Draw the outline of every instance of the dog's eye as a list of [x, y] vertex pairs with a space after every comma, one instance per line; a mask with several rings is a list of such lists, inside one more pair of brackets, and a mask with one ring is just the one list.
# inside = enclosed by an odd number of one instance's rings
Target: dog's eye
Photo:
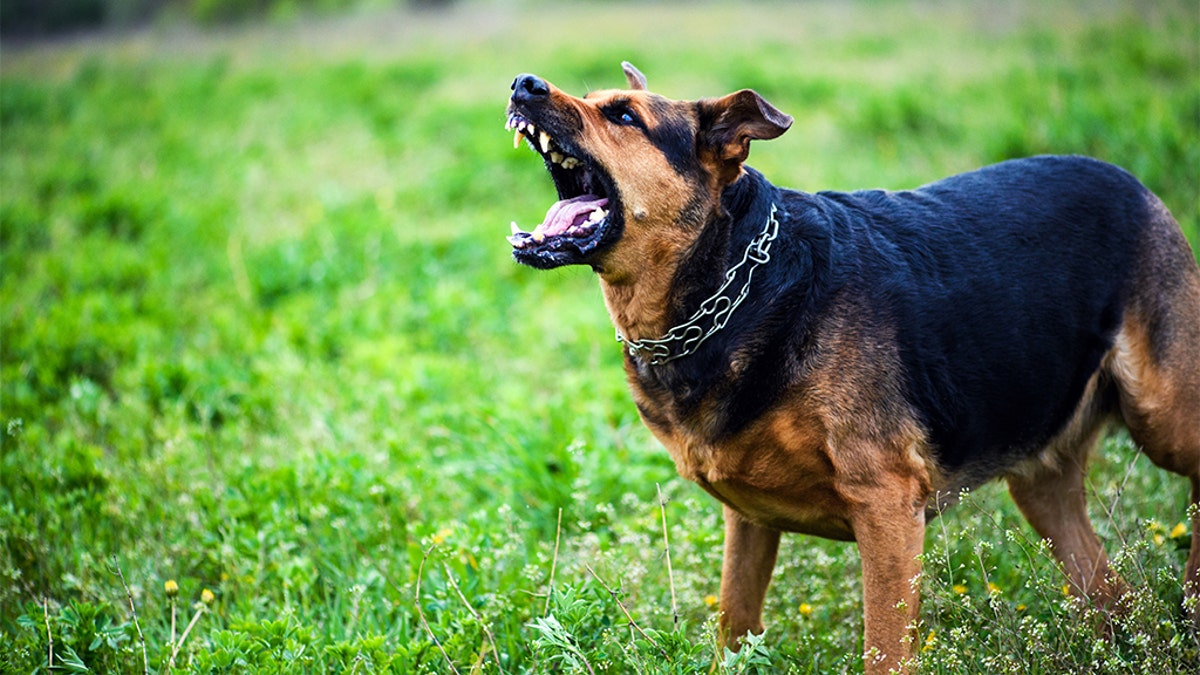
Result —
[[637, 115], [631, 109], [624, 105], [618, 105], [607, 109], [604, 111], [606, 115], [613, 123], [625, 126], [640, 126], [641, 122]]

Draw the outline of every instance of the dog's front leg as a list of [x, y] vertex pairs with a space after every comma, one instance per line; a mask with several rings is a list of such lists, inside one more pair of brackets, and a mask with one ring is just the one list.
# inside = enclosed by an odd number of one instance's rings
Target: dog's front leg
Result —
[[720, 644], [738, 650], [738, 639], [750, 632], [757, 634], [763, 632], [762, 613], [765, 596], [776, 560], [780, 538], [780, 531], [755, 525], [726, 504], [724, 508], [725, 533], [724, 552], [721, 585], [719, 637]]
[[852, 521], [862, 562], [864, 597], [864, 672], [868, 675], [895, 672], [905, 673], [912, 671], [919, 607], [920, 555], [922, 551], [925, 521], [923, 502], [916, 500], [905, 490], [897, 492], [888, 490], [860, 503], [853, 511]]

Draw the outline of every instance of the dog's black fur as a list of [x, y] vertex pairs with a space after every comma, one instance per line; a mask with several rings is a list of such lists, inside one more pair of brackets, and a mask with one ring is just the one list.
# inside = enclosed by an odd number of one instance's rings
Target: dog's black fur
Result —
[[[657, 367], [643, 366], [638, 372], [662, 388], [675, 392], [679, 407], [690, 407], [720, 388], [725, 405], [716, 439], [736, 433], [774, 403], [783, 387], [797, 378], [812, 347], [811, 322], [836, 295], [869, 297], [867, 322], [894, 328], [903, 361], [907, 399], [930, 434], [938, 462], [948, 471], [1009, 465], [1015, 457], [1036, 452], [1066, 424], [1120, 325], [1141, 229], [1149, 221], [1147, 189], [1123, 169], [1085, 157], [1044, 156], [1005, 162], [907, 191], [823, 192], [812, 194], [777, 188], [753, 169], [724, 191], [725, 218], [710, 224], [680, 268], [674, 287], [686, 289], [670, 323], [679, 323], [721, 281], [711, 270], [727, 268], [761, 229], [773, 202], [779, 205], [780, 234], [733, 327], [714, 335], [691, 357]], [[732, 380], [724, 367], [735, 350], [754, 355], [752, 362]]]

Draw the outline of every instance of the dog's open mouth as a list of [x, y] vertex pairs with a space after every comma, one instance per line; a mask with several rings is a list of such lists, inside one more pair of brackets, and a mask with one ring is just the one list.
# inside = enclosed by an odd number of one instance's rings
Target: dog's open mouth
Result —
[[512, 244], [514, 258], [521, 263], [544, 269], [583, 262], [610, 242], [619, 229], [615, 226], [619, 219], [616, 194], [610, 179], [594, 160], [567, 141], [562, 141], [518, 112], [510, 112], [505, 128], [514, 132], [514, 147], [519, 147], [522, 137], [543, 159], [558, 192], [559, 200], [549, 208], [543, 221], [531, 231], [524, 231], [514, 221], [508, 241]]

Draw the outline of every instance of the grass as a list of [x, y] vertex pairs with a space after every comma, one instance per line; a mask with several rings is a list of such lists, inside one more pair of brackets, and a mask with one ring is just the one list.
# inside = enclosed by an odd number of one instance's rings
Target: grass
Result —
[[[753, 148], [750, 162], [780, 184], [806, 189], [911, 186], [1011, 156], [1048, 152], [1091, 154], [1129, 168], [1167, 202], [1195, 246], [1200, 222], [1200, 20], [1189, 3], [976, 2], [661, 5], [466, 4], [449, 13], [372, 13], [205, 32], [176, 27], [10, 48], [0, 61], [0, 545], [0, 672], [68, 671], [151, 672], [666, 673], [749, 672], [831, 673], [861, 671], [859, 562], [852, 545], [786, 536], [768, 603], [766, 639], [734, 658], [713, 648], [721, 537], [717, 504], [682, 479], [636, 418], [596, 283], [584, 269], [539, 273], [511, 264], [504, 239], [509, 221], [535, 222], [552, 199], [550, 184], [529, 152], [514, 152], [501, 126], [512, 75], [533, 70], [572, 92], [621, 84], [620, 60], [634, 61], [660, 93], [683, 99], [754, 87], [797, 121], [785, 137]], [[928, 673], [1152, 673], [1196, 670], [1198, 643], [1177, 620], [1187, 542], [1185, 482], [1156, 470], [1118, 435], [1098, 453], [1090, 477], [1092, 513], [1116, 563], [1136, 590], [1127, 616], [1104, 641], [1092, 610], [1062, 595], [1064, 578], [998, 486], [985, 486], [928, 530], [920, 663]], [[671, 574], [664, 561], [663, 520], [669, 533]]]

